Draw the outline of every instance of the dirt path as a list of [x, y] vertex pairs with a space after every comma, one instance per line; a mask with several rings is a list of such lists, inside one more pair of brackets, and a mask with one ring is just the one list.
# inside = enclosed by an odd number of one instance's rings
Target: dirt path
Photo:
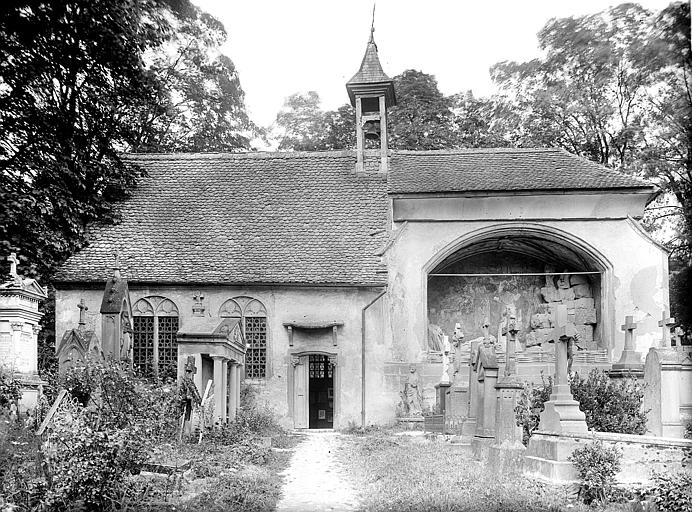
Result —
[[286, 479], [282, 490], [282, 497], [277, 506], [277, 512], [302, 512], [323, 511], [344, 512], [356, 510], [358, 505], [357, 495], [342, 467], [336, 459], [334, 453], [339, 441], [340, 434], [332, 431], [312, 432], [306, 433], [306, 439], [297, 446], [288, 467], [282, 474]]

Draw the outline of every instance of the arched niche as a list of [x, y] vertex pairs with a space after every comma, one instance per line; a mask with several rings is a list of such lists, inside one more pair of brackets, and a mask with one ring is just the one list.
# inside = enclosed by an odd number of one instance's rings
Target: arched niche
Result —
[[548, 318], [556, 304], [565, 304], [579, 316], [582, 327], [584, 345], [590, 349], [606, 349], [611, 340], [609, 301], [611, 290], [612, 265], [596, 248], [569, 233], [547, 226], [530, 223], [512, 224], [508, 223], [474, 231], [462, 236], [437, 253], [424, 267], [425, 314], [427, 319], [427, 350], [434, 351], [441, 332], [450, 335], [456, 323], [461, 323], [467, 340], [481, 335], [480, 326], [484, 318], [489, 317], [492, 331], [496, 336], [506, 305], [511, 303], [516, 307], [522, 330], [518, 338], [524, 345], [540, 339], [542, 325], [537, 320]]

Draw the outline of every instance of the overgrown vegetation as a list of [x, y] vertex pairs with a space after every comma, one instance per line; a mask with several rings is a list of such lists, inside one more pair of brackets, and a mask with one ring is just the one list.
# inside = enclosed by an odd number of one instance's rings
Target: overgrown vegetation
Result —
[[[275, 475], [287, 462], [287, 456], [277, 457], [266, 443], [259, 443], [260, 436], [286, 436], [268, 407], [259, 404], [251, 393], [244, 394], [238, 421], [204, 436], [201, 445], [197, 435], [187, 443], [177, 443], [181, 409], [175, 384], [152, 383], [134, 376], [131, 371], [117, 363], [90, 361], [85, 367], [69, 370], [61, 379], [62, 386], [69, 391], [53, 418], [48, 432], [40, 439], [30, 429], [14, 423], [0, 441], [0, 503], [11, 504], [27, 511], [40, 510], [60, 511], [73, 510], [272, 510], [277, 500], [281, 481]], [[174, 467], [179, 466], [186, 459], [194, 464], [184, 480], [174, 476], [152, 477], [141, 474], [146, 462]], [[295, 439], [284, 439], [284, 446], [294, 446]], [[224, 491], [217, 492], [219, 483]]]
[[[585, 379], [576, 372], [570, 376], [570, 388], [575, 400], [579, 401], [580, 409], [586, 414], [586, 422], [589, 429], [604, 432], [635, 434], [643, 435], [646, 431], [646, 411], [642, 410], [644, 391], [644, 384], [634, 378], [611, 380], [603, 370], [592, 369]], [[544, 409], [544, 403], [549, 400], [552, 389], [552, 378], [544, 379], [542, 375], [542, 383], [538, 387], [532, 383], [526, 383], [515, 409], [517, 425], [523, 428], [523, 441], [526, 446], [532, 433], [538, 428], [541, 413]]]
[[614, 484], [616, 474], [620, 471], [621, 452], [615, 447], [606, 447], [601, 441], [594, 441], [574, 450], [568, 459], [573, 463], [579, 475], [580, 480], [579, 497], [587, 504], [597, 501], [602, 503], [606, 501]]
[[542, 512], [568, 510], [579, 512], [589, 510], [586, 506], [576, 501], [568, 489], [551, 487], [526, 478], [519, 478], [494, 471], [483, 464], [455, 451], [417, 437], [382, 432], [367, 436], [343, 436], [337, 456], [354, 480], [354, 487], [360, 490], [359, 497], [362, 510], [370, 512], [390, 511], [405, 512], [464, 512], [491, 511], [514, 512]]

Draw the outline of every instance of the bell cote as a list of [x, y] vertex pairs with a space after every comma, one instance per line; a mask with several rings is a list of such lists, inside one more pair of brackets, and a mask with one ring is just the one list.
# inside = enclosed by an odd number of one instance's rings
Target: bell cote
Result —
[[356, 115], [356, 129], [357, 155], [356, 172], [364, 172], [366, 153], [365, 147], [367, 139], [373, 141], [377, 149], [366, 152], [370, 158], [379, 156], [379, 172], [388, 172], [387, 117], [387, 108], [396, 104], [396, 100], [393, 82], [384, 72], [380, 63], [372, 29], [360, 70], [347, 82], [346, 86], [351, 102], [355, 109]]

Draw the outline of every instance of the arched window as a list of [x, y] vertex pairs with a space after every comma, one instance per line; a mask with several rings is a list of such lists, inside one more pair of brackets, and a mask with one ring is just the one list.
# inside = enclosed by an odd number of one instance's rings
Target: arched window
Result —
[[179, 329], [179, 314], [178, 309], [172, 301], [164, 297], [158, 296], [151, 296], [140, 299], [133, 305], [133, 365], [142, 375], [149, 376], [157, 375], [161, 378], [170, 377], [174, 378], [177, 372], [177, 343], [176, 334]]
[[267, 314], [265, 306], [259, 300], [245, 296], [239, 296], [228, 300], [221, 305], [219, 312], [219, 317], [233, 317], [241, 319], [241, 323], [248, 348], [245, 359], [245, 377], [249, 379], [265, 378], [267, 373]]

